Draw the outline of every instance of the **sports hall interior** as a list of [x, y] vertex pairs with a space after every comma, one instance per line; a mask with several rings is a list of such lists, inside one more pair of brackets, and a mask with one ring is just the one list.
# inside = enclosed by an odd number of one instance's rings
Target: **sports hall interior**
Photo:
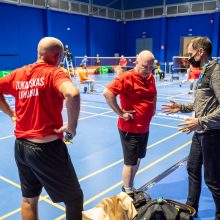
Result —
[[[128, 68], [133, 68], [136, 56], [140, 51], [146, 49], [151, 51], [165, 73], [165, 79], [156, 78], [157, 94], [157, 109], [151, 123], [146, 157], [141, 164], [135, 180], [135, 187], [143, 189], [153, 198], [169, 198], [185, 203], [188, 187], [186, 163], [190, 148], [192, 134], [188, 135], [179, 131], [178, 124], [192, 114], [181, 114], [167, 115], [162, 112], [161, 105], [168, 103], [171, 98], [183, 103], [189, 103], [193, 101], [193, 94], [188, 94], [189, 82], [179, 86], [181, 80], [185, 78], [186, 70], [181, 67], [173, 68], [175, 57], [185, 57], [187, 44], [194, 36], [206, 36], [212, 41], [213, 49], [212, 53], [213, 57], [220, 57], [220, 0], [61, 0], [0, 0], [0, 25], [1, 29], [0, 40], [0, 77], [4, 76], [7, 72], [36, 61], [37, 57], [37, 45], [40, 39], [47, 36], [57, 37], [68, 47], [72, 57], [72, 64], [75, 72], [80, 66], [81, 61], [86, 55], [88, 59], [88, 67], [93, 65], [95, 57], [99, 55], [101, 62], [108, 66], [117, 65], [122, 55], [132, 61]], [[76, 137], [67, 146], [80, 183], [84, 193], [84, 209], [87, 210], [92, 208], [103, 199], [119, 193], [122, 185], [121, 174], [123, 163], [123, 155], [117, 127], [117, 116], [106, 103], [103, 93], [105, 86], [118, 75], [115, 71], [96, 74], [92, 73], [89, 77], [94, 80], [95, 93], [84, 93], [84, 85], [81, 87], [77, 74], [72, 74], [71, 79], [80, 90], [81, 102], [81, 107]], [[22, 196], [20, 190], [18, 171], [14, 159], [14, 143], [13, 126], [6, 115], [0, 111], [0, 219], [17, 220], [21, 219], [21, 212], [20, 205]], [[54, 204], [44, 190], [39, 201], [39, 217], [44, 220], [65, 219], [64, 204]], [[203, 180], [202, 191], [198, 216], [194, 219], [210, 220], [214, 219], [215, 208], [211, 194]], [[14, 97], [6, 96], [7, 102], [14, 108]], [[65, 107], [63, 113], [64, 123], [67, 119]]]

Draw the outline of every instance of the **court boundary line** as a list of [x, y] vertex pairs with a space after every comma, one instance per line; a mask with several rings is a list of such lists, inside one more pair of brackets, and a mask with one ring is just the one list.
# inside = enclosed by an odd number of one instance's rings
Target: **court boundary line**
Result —
[[[44, 201], [48, 203], [49, 204], [50, 204], [55, 207], [62, 210], [63, 211], [65, 211], [65, 208], [57, 203], [53, 203], [50, 199], [46, 199], [50, 196], [46, 195], [44, 196], [39, 196], [39, 201]], [[21, 188], [20, 184], [17, 183], [5, 177], [1, 176], [0, 175], [0, 179], [5, 182], [8, 183], [13, 186], [20, 189]], [[17, 209], [5, 214], [6, 215], [0, 216], [0, 218], [1, 220], [11, 216], [16, 213], [17, 213], [19, 208]], [[21, 209], [20, 207], [20, 209], [19, 212]]]
[[[83, 117], [78, 119], [79, 121], [82, 120], [95, 117], [98, 116], [110, 117], [114, 118], [118, 118], [118, 116], [116, 116], [106, 115], [106, 114], [114, 112], [109, 108], [108, 109], [109, 111], [104, 112], [100, 113], [95, 113], [83, 111], [81, 112], [91, 114], [91, 116]], [[178, 128], [178, 127], [166, 125], [155, 123], [152, 122], [151, 124], [154, 124], [160, 126], [174, 128]], [[154, 118], [163, 118], [169, 120], [178, 120], [174, 118], [162, 117], [155, 115]], [[0, 140], [2, 140], [14, 137], [14, 135], [8, 135], [10, 136], [1, 137]], [[64, 122], [64, 124], [66, 123], [68, 122]], [[104, 108], [106, 109], [108, 108], [106, 108]]]
[[[151, 163], [139, 170], [136, 175], [138, 175], [142, 173], [160, 162], [174, 154], [190, 144], [193, 141], [189, 141], [179, 147], [176, 148], [172, 151], [168, 153]], [[116, 188], [122, 184], [123, 184], [123, 181], [121, 180], [112, 186], [108, 188], [100, 193], [97, 194], [91, 198], [86, 201], [85, 201], [83, 205], [85, 206], [89, 204], [102, 196]], [[40, 196], [41, 200], [46, 202], [57, 208], [63, 210], [61, 211], [65, 211], [65, 207], [62, 206], [56, 203], [53, 203], [50, 199], [44, 198], [49, 196], [48, 195], [44, 196]], [[16, 188], [20, 188], [20, 185], [2, 176], [0, 176], [0, 179], [16, 187]], [[65, 213], [60, 216], [59, 216], [54, 220], [59, 220], [63, 219], [66, 215]], [[0, 217], [1, 220], [3, 218], [1, 217]], [[4, 216], [7, 215], [6, 213]]]
[[152, 118], [160, 118], [170, 120], [179, 121], [183, 121], [184, 119], [177, 118], [171, 117], [159, 116], [157, 115]]
[[[107, 166], [107, 168], [105, 167], [101, 169], [101, 171], [98, 170], [98, 173], [96, 170], [94, 175], [94, 173], [93, 173], [87, 176], [90, 176], [86, 178], [87, 177], [82, 178], [80, 182], [89, 178], [110, 168], [118, 164], [117, 161], [112, 164]], [[108, 115], [104, 115], [112, 112], [114, 111], [111, 110], [109, 111], [97, 114], [95, 113], [91, 113], [89, 114], [93, 114], [92, 116], [84, 117], [85, 118], [81, 118], [78, 120], [83, 120], [89, 118], [99, 116], [107, 116], [108, 118]], [[0, 140], [5, 139], [10, 137], [14, 137], [14, 135], [10, 135], [12, 136], [8, 136], [1, 138], [0, 139]], [[45, 200], [48, 196], [48, 195], [44, 196], [43, 196], [45, 199], [43, 199], [42, 200], [42, 195], [39, 200], [39, 201], [44, 200]], [[21, 210], [17, 209], [11, 212], [14, 213], [16, 213]], [[168, 127], [166, 125], [157, 124], [155, 123], [156, 125]], [[46, 202], [51, 201], [51, 204], [56, 207], [52, 201], [47, 199], [48, 201]], [[164, 141], [168, 139], [167, 137], [161, 140], [165, 140]], [[113, 116], [109, 116], [112, 117], [117, 118], [119, 117]], [[170, 126], [169, 127], [176, 128], [178, 127]], [[10, 214], [7, 214], [3, 216], [7, 216]], [[181, 133], [182, 132], [177, 132], [177, 134]], [[172, 134], [170, 138], [174, 136]], [[149, 144], [148, 148], [151, 148]], [[121, 161], [119, 163], [123, 161], [123, 159], [121, 159]], [[158, 142], [161, 142], [159, 141], [157, 142], [155, 142], [159, 144]], [[100, 109], [103, 109], [101, 106]], [[157, 144], [153, 145], [155, 146]], [[92, 107], [94, 107], [93, 105]], [[86, 112], [88, 113], [90, 112]], [[61, 207], [63, 207], [62, 205]]]
[[[165, 127], [177, 129], [179, 129], [179, 127], [175, 126], [166, 125], [152, 122], [151, 121], [150, 125], [155, 125]], [[116, 116], [107, 115], [103, 115], [101, 116], [113, 118], [119, 118]]]
[[[100, 173], [113, 167], [122, 162], [123, 162], [123, 159], [121, 159], [117, 161], [106, 166], [105, 167], [98, 170], [84, 177], [79, 179], [79, 182], [85, 181], [85, 180], [90, 178]], [[159, 144], [176, 136], [177, 135], [183, 133], [181, 132], [177, 132], [173, 134], [158, 141], [148, 146], [147, 145], [147, 149], [149, 149]], [[18, 188], [20, 188], [20, 185], [2, 176], [0, 176], [0, 179], [4, 180], [8, 180], [6, 181], [4, 181]], [[8, 217], [18, 212], [18, 211], [14, 213], [15, 210], [5, 214], [4, 216], [8, 216]], [[44, 197], [45, 199], [49, 197], [49, 195], [44, 195], [46, 196], [42, 196], [39, 198]], [[39, 199], [39, 201], [42, 201], [44, 199]], [[52, 206], [55, 206], [53, 205], [57, 203], [52, 203]], [[9, 213], [13, 213], [11, 214], [9, 216]], [[50, 201], [52, 202], [51, 199]], [[1, 216], [0, 219], [2, 218]], [[62, 205], [61, 207], [63, 207]]]
[[[152, 167], [156, 164], [162, 161], [172, 155], [181, 150], [190, 144], [193, 141], [189, 141], [172, 151], [153, 162], [149, 164], [143, 168], [138, 171], [136, 175], [140, 175], [138, 174], [142, 173]], [[84, 202], [84, 207], [97, 199], [109, 192], [121, 185], [123, 184], [123, 182], [122, 180], [118, 182], [117, 183], [110, 187], [93, 197]], [[60, 220], [64, 218], [65, 218], [66, 214], [64, 213], [53, 220]]]
[[[193, 102], [193, 99], [187, 99], [176, 98], [173, 100], [177, 101], [188, 102]], [[157, 96], [157, 100], [160, 99], [168, 101], [170, 99], [163, 97]]]

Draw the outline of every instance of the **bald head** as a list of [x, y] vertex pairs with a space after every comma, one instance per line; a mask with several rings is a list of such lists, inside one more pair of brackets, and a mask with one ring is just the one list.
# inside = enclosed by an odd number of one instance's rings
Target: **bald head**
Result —
[[59, 65], [61, 57], [62, 57], [64, 49], [64, 47], [62, 43], [59, 39], [51, 37], [46, 37], [42, 39], [41, 39], [38, 45], [38, 58], [43, 60], [49, 64], [57, 66]]
[[135, 67], [136, 71], [142, 74], [144, 74], [151, 73], [154, 65], [154, 59], [155, 59], [153, 54], [149, 51], [147, 50], [143, 50], [145, 51], [140, 52], [137, 58], [136, 65]]
[[139, 62], [143, 62], [153, 60], [154, 62], [154, 58], [155, 59], [153, 54], [149, 51], [147, 50], [143, 50], [145, 51], [140, 52], [137, 58], [138, 63]]

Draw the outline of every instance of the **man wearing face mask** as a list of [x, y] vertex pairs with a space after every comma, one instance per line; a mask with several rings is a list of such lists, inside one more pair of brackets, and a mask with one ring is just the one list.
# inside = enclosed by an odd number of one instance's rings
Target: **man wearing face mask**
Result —
[[168, 114], [180, 111], [186, 113], [195, 111], [195, 118], [187, 118], [184, 123], [180, 124], [181, 128], [180, 130], [187, 133], [195, 132], [193, 136], [190, 152], [188, 159], [187, 167], [189, 178], [189, 187], [187, 200], [187, 204], [193, 206], [198, 211], [199, 200], [201, 191], [201, 181], [202, 165], [204, 165], [204, 180], [212, 194], [216, 208], [215, 220], [220, 220], [220, 162], [219, 158], [220, 152], [220, 80], [220, 66], [217, 61], [211, 59], [212, 47], [211, 41], [205, 37], [199, 37], [192, 40], [188, 47], [189, 61], [193, 67], [200, 66], [202, 70], [197, 85], [194, 103], [190, 104], [180, 104], [172, 100], [170, 100], [172, 104], [167, 104], [163, 105], [163, 111]]
[[[124, 156], [124, 166], [122, 175], [124, 186], [122, 187], [122, 191], [127, 192], [131, 196], [133, 196], [133, 184], [134, 178], [139, 166], [141, 159], [145, 157], [146, 153], [146, 148], [148, 139], [150, 122], [155, 112], [156, 106], [156, 90], [154, 77], [152, 73], [151, 73], [154, 66], [154, 55], [149, 51], [145, 50], [138, 55], [135, 68], [129, 71], [121, 73], [108, 85], [104, 91], [104, 95], [108, 104], [119, 117], [118, 122], [118, 127], [122, 145]], [[120, 107], [117, 103], [116, 95], [120, 95]]]

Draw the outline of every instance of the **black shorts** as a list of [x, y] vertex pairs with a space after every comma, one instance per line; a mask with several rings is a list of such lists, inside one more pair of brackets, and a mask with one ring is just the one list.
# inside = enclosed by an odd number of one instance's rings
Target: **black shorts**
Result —
[[122, 131], [119, 128], [119, 132], [121, 140], [123, 150], [124, 158], [124, 164], [127, 165], [136, 165], [137, 163], [138, 158], [144, 158], [146, 154], [149, 132], [143, 133], [144, 134], [126, 132]]
[[66, 146], [64, 142], [60, 139], [47, 143], [35, 143], [28, 141], [25, 139], [16, 139], [15, 144], [15, 158], [18, 168], [21, 185], [22, 195], [27, 198], [32, 198], [40, 195], [43, 186], [51, 198], [53, 202], [65, 202], [74, 200], [82, 197], [82, 192], [73, 166]]

